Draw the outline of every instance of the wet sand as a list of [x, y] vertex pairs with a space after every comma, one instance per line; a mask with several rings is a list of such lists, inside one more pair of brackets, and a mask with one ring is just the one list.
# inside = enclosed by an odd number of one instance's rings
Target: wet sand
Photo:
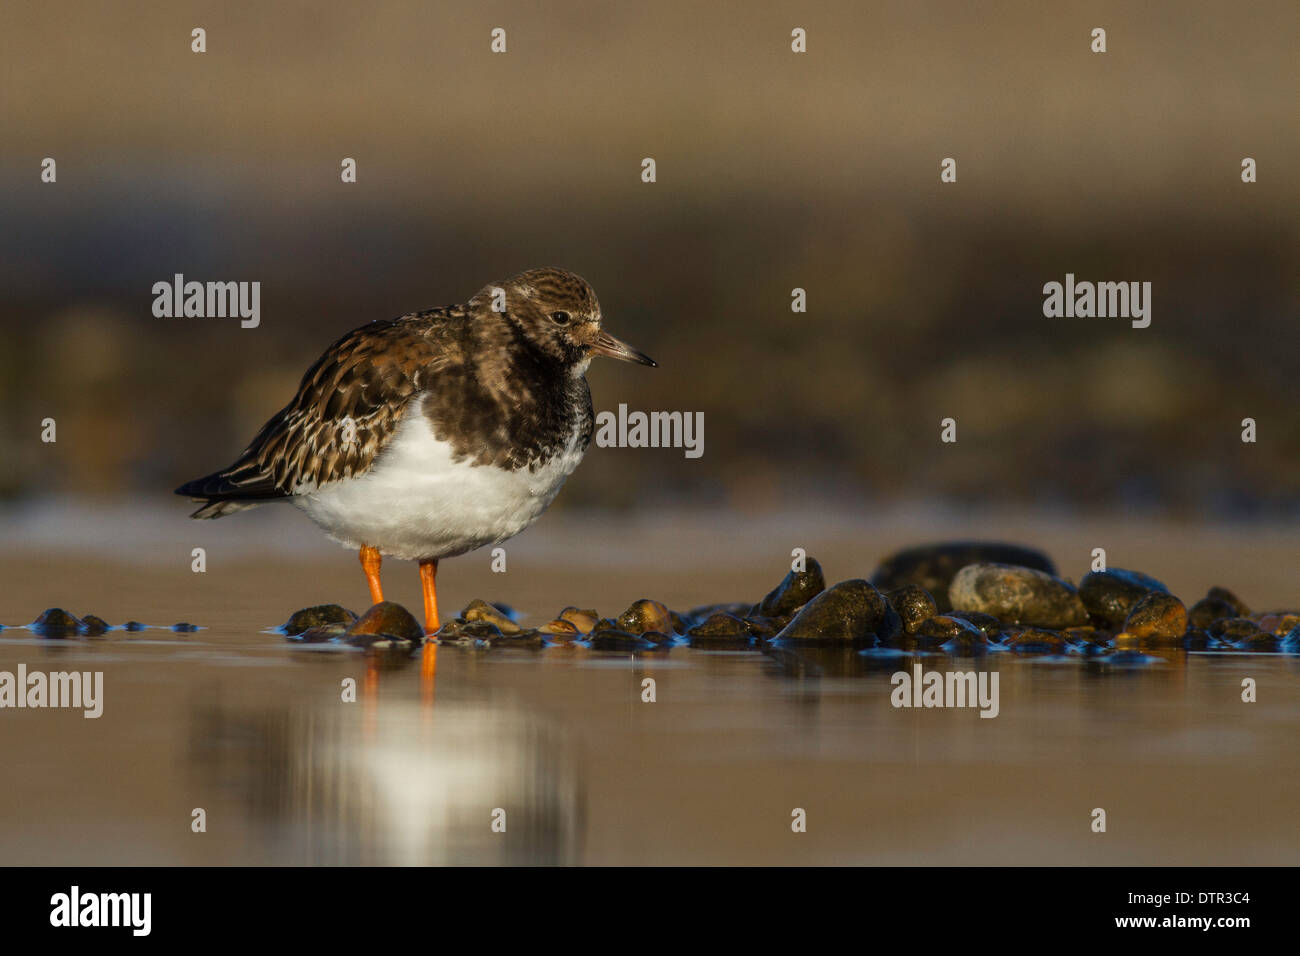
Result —
[[[984, 664], [925, 656], [925, 668], [998, 670], [1001, 714], [982, 720], [976, 710], [893, 709], [889, 675], [911, 661], [866, 659], [796, 674], [760, 652], [707, 652], [679, 647], [664, 655], [438, 648], [432, 677], [421, 664], [375, 672], [354, 649], [301, 648], [266, 630], [303, 605], [336, 600], [358, 609], [366, 602], [356, 563], [286, 511], [236, 530], [233, 521], [189, 525], [152, 514], [92, 516], [67, 512], [4, 517], [0, 623], [21, 624], [51, 605], [108, 619], [204, 625], [193, 635], [161, 630], [50, 641], [21, 630], [0, 631], [0, 669], [103, 670], [104, 716], [88, 721], [77, 711], [0, 710], [6, 786], [0, 789], [0, 858], [12, 864], [281, 863], [801, 863], [1294, 864], [1299, 848], [1300, 754], [1295, 747], [1300, 658], [1280, 654], [1168, 654], [1149, 666], [1111, 670], [1080, 659], [991, 655]], [[794, 545], [820, 558], [830, 580], [869, 575], [879, 557], [898, 546], [943, 538], [990, 536], [1043, 546], [1076, 581], [1093, 546], [1108, 546], [1112, 564], [1150, 572], [1192, 600], [1211, 584], [1227, 584], [1255, 608], [1298, 604], [1294, 533], [1041, 520], [1017, 533], [950, 516], [868, 522], [833, 516], [758, 521], [582, 519], [553, 514], [508, 547], [508, 573], [492, 574], [486, 553], [447, 562], [440, 577], [445, 612], [478, 597], [507, 601], [536, 623], [570, 602], [614, 613], [642, 595], [680, 606], [759, 597], [779, 579]], [[415, 568], [395, 562], [386, 567], [390, 597], [418, 608]], [[1240, 680], [1257, 679], [1259, 703], [1240, 702]], [[207, 547], [208, 572], [190, 571], [192, 546]], [[1108, 833], [1090, 832], [1092, 808], [1108, 810]], [[807, 833], [791, 833], [791, 810], [807, 810]], [[207, 811], [207, 833], [190, 832], [193, 808]], [[357, 704], [340, 700], [345, 677], [361, 688]], [[655, 678], [657, 702], [641, 702], [643, 678]], [[506, 833], [492, 832], [493, 809], [505, 809]]]

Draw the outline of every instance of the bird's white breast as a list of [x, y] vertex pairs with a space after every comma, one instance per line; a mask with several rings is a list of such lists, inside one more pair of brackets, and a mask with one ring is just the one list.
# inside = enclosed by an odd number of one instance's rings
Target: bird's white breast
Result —
[[450, 444], [436, 438], [418, 403], [412, 403], [373, 466], [363, 475], [333, 483], [291, 499], [333, 538], [353, 549], [366, 544], [400, 560], [449, 557], [510, 538], [532, 524], [549, 505], [584, 454], [577, 425], [566, 447], [532, 469], [524, 467], [511, 471], [492, 465], [474, 465], [470, 460], [453, 461]]

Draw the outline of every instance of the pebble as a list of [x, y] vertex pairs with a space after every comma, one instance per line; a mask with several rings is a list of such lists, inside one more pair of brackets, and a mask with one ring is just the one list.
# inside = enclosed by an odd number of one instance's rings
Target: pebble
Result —
[[1220, 599], [1206, 597], [1195, 603], [1188, 612], [1189, 623], [1194, 626], [1202, 628], [1209, 628], [1217, 619], [1228, 619], [1238, 616], [1235, 607], [1227, 602]]
[[953, 542], [905, 549], [884, 559], [872, 576], [871, 583], [885, 591], [893, 591], [912, 584], [925, 588], [934, 597], [939, 613], [953, 609], [949, 596], [951, 583], [961, 569], [971, 564], [1007, 564], [1037, 570], [1053, 576], [1057, 573], [1055, 565], [1048, 556], [1037, 550], [1011, 544], [992, 542]]
[[30, 629], [42, 637], [53, 638], [61, 638], [78, 634], [82, 626], [82, 621], [75, 616], [61, 608], [48, 608], [30, 625]]
[[566, 621], [574, 625], [580, 634], [588, 634], [592, 632], [600, 618], [597, 612], [593, 609], [581, 609], [571, 606], [563, 609], [558, 616], [558, 620]]
[[346, 629], [343, 638], [348, 643], [364, 646], [374, 642], [379, 637], [386, 636], [415, 645], [422, 644], [424, 637], [423, 628], [409, 611], [395, 602], [384, 601], [374, 605]]
[[1007, 633], [1004, 644], [1007, 648], [1022, 653], [1041, 653], [1060, 654], [1066, 650], [1067, 642], [1061, 633], [1054, 630], [1032, 627], [1016, 627]]
[[1128, 634], [1139, 639], [1169, 641], [1180, 640], [1188, 629], [1188, 617], [1186, 609], [1179, 599], [1170, 594], [1162, 592], [1150, 592], [1134, 606], [1125, 619], [1123, 629]]
[[887, 595], [888, 601], [900, 616], [905, 634], [914, 635], [922, 624], [937, 614], [937, 605], [933, 596], [923, 587], [914, 584], [890, 591]]
[[500, 608], [480, 599], [476, 599], [464, 608], [459, 616], [459, 621], [468, 622], [485, 621], [495, 626], [500, 635], [518, 635], [524, 631], [508, 614], [503, 612]]
[[1151, 592], [1168, 593], [1168, 589], [1162, 582], [1139, 572], [1116, 568], [1086, 574], [1078, 589], [1079, 596], [1088, 612], [1094, 620], [1107, 625], [1117, 625], [1124, 621], [1134, 606]]
[[687, 630], [691, 646], [719, 648], [744, 648], [751, 645], [753, 638], [750, 632], [750, 625], [746, 620], [729, 613], [719, 612], [711, 615], [702, 623]]
[[951, 604], [956, 610], [975, 611], [992, 615], [1004, 622], [1052, 628], [1076, 626], [1088, 623], [1088, 614], [1077, 592], [1071, 585], [1047, 573], [1034, 569], [1003, 564], [973, 564], [961, 569], [953, 579], [949, 593]]
[[825, 581], [821, 565], [813, 557], [806, 557], [803, 571], [791, 570], [776, 587], [763, 598], [752, 610], [755, 615], [772, 618], [788, 618], [826, 589]]
[[981, 630], [989, 640], [996, 640], [1003, 629], [998, 618], [992, 615], [974, 611], [951, 611], [948, 616], [967, 621]]
[[[88, 614], [81, 619], [82, 627], [81, 633], [87, 636], [98, 636], [107, 632], [111, 627], [104, 619], [92, 614]], [[191, 625], [186, 625], [188, 629], [198, 630]], [[177, 625], [178, 629], [182, 625]]]
[[980, 628], [966, 620], [952, 616], [939, 615], [924, 621], [910, 638], [904, 641], [905, 646], [919, 648], [949, 647], [959, 651], [967, 651], [984, 649], [988, 642], [987, 636]]
[[643, 634], [647, 632], [657, 632], [667, 634], [673, 633], [673, 624], [669, 610], [663, 603], [647, 599], [640, 599], [634, 603], [616, 619], [614, 629], [634, 634]]
[[293, 613], [280, 630], [287, 635], [297, 635], [310, 628], [332, 624], [350, 624], [358, 619], [356, 614], [338, 604], [322, 604], [301, 609]]
[[1249, 617], [1250, 611], [1246, 604], [1242, 601], [1230, 590], [1219, 586], [1215, 586], [1210, 588], [1206, 595], [1207, 599], [1223, 601], [1234, 608], [1234, 617]]
[[781, 642], [826, 643], [850, 642], [864, 645], [895, 640], [902, 633], [902, 623], [897, 613], [879, 591], [866, 580], [848, 580], [824, 591], [807, 603], [774, 639]]

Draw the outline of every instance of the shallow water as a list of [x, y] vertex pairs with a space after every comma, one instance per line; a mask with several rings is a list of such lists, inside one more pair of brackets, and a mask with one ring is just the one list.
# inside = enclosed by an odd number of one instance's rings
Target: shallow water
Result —
[[[191, 621], [205, 628], [189, 635], [161, 629], [55, 641], [13, 628], [0, 632], [0, 670], [90, 670], [104, 673], [104, 713], [96, 720], [68, 710], [0, 710], [5, 785], [0, 788], [0, 859], [13, 864], [321, 863], [884, 863], [1295, 864], [1299, 851], [1300, 751], [1295, 747], [1300, 657], [1274, 654], [1162, 652], [1148, 663], [1116, 668], [1079, 657], [992, 655], [979, 662], [917, 657], [926, 669], [994, 669], [999, 674], [1000, 714], [983, 720], [975, 709], [904, 709], [891, 706], [891, 674], [910, 669], [914, 658], [828, 653], [799, 658], [678, 647], [665, 654], [619, 654], [558, 647], [537, 651], [443, 647], [400, 668], [376, 669], [355, 649], [295, 646], [269, 629], [298, 607], [328, 599], [363, 604], [360, 575], [350, 559], [294, 550], [296, 539], [262, 555], [211, 546], [208, 573], [190, 573], [186, 542], [177, 540], [174, 560], [96, 561], [56, 548], [0, 559], [6, 587], [0, 620], [13, 625], [56, 603], [75, 613], [157, 624]], [[510, 600], [536, 622], [572, 600], [614, 614], [633, 597], [661, 597], [677, 606], [759, 596], [780, 577], [780, 562], [737, 540], [735, 559], [720, 565], [612, 562], [607, 549], [587, 558], [562, 521], [550, 536], [566, 547], [520, 546], [512, 573], [494, 578], [471, 558], [443, 569], [444, 609], [451, 610], [478, 596]], [[870, 572], [850, 564], [855, 544], [824, 530], [813, 543], [832, 580]], [[1248, 600], [1284, 603], [1283, 594], [1253, 595], [1266, 573], [1238, 585], [1259, 542], [1244, 539], [1228, 578]], [[414, 570], [398, 563], [391, 570], [395, 597], [416, 608]], [[1258, 703], [1240, 701], [1245, 676], [1258, 682]], [[1107, 810], [1107, 833], [1091, 833], [1092, 810]], [[806, 810], [807, 833], [790, 832], [793, 809]], [[206, 810], [207, 832], [191, 832], [193, 809]], [[340, 699], [348, 677], [359, 686], [356, 704]], [[654, 678], [657, 701], [642, 702], [643, 679]], [[642, 530], [639, 538], [653, 555], [660, 539]], [[505, 810], [505, 833], [491, 828], [497, 808]], [[609, 532], [626, 542], [637, 529]]]

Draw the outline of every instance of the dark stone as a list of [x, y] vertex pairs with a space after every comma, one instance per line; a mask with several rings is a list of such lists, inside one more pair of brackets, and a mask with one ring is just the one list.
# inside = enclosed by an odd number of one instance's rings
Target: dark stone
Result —
[[810, 600], [774, 639], [778, 641], [794, 643], [833, 643], [850, 642], [864, 645], [897, 639], [902, 631], [901, 619], [882, 594], [868, 582], [856, 579], [839, 583]]
[[579, 633], [584, 634], [590, 633], [600, 619], [599, 615], [595, 609], [580, 609], [569, 605], [561, 611], [557, 619], [571, 623], [575, 626]]
[[338, 604], [322, 604], [295, 611], [280, 629], [287, 635], [296, 635], [310, 628], [330, 624], [350, 624], [357, 620], [356, 614]]
[[186, 622], [183, 622], [172, 625], [172, 630], [176, 632], [186, 633], [195, 632], [199, 630], [198, 626]]
[[723, 613], [716, 613], [711, 615], [702, 623], [689, 629], [687, 633], [692, 637], [729, 637], [748, 636], [749, 632], [745, 621], [731, 614]]
[[500, 635], [519, 635], [523, 630], [512, 618], [495, 606], [481, 599], [476, 599], [464, 608], [459, 616], [459, 620], [466, 623], [481, 622], [487, 622], [495, 626]]
[[1094, 620], [1106, 625], [1116, 625], [1124, 621], [1134, 606], [1151, 592], [1168, 593], [1168, 589], [1162, 582], [1139, 572], [1116, 568], [1112, 568], [1105, 571], [1088, 573], [1083, 579], [1078, 590], [1079, 596], [1088, 612]]
[[904, 639], [904, 645], [908, 647], [922, 648], [946, 647], [958, 651], [970, 651], [985, 648], [988, 642], [987, 637], [982, 630], [970, 622], [960, 618], [942, 615], [933, 617], [923, 622], [912, 636]]
[[900, 616], [905, 634], [915, 634], [922, 623], [935, 616], [937, 612], [937, 605], [933, 596], [920, 585], [907, 585], [888, 593], [887, 600]]
[[747, 648], [752, 642], [753, 638], [749, 630], [748, 622], [731, 614], [720, 612], [711, 615], [702, 623], [687, 630], [691, 646], [696, 647], [729, 648]]
[[29, 626], [32, 631], [44, 637], [59, 638], [78, 634], [82, 626], [81, 620], [61, 608], [48, 608]]
[[1088, 623], [1087, 612], [1074, 588], [1056, 577], [1034, 569], [1002, 564], [973, 564], [961, 569], [953, 579], [949, 594], [952, 606], [957, 610], [976, 611], [994, 616], [1005, 622], [1052, 628], [1076, 626]]
[[749, 603], [731, 602], [706, 605], [693, 608], [686, 612], [685, 617], [697, 623], [705, 620], [714, 614], [721, 613], [728, 614], [740, 618], [745, 618], [755, 606]]
[[1039, 551], [1015, 545], [992, 542], [953, 542], [905, 549], [887, 557], [872, 575], [871, 582], [882, 590], [891, 591], [913, 584], [924, 588], [934, 597], [938, 612], [944, 613], [952, 609], [949, 592], [952, 580], [963, 567], [973, 564], [1005, 564], [1029, 568], [1053, 575], [1057, 573], [1052, 560]]
[[81, 620], [82, 628], [81, 633], [87, 636], [98, 636], [103, 634], [110, 630], [111, 626], [101, 618], [92, 614], [84, 616]]
[[1125, 620], [1123, 629], [1125, 633], [1140, 639], [1172, 641], [1181, 639], [1187, 630], [1188, 622], [1187, 610], [1179, 599], [1168, 593], [1152, 592], [1143, 597], [1132, 609]]
[[423, 628], [409, 611], [400, 605], [393, 602], [384, 601], [374, 605], [348, 627], [344, 637], [349, 644], [366, 645], [368, 636], [386, 635], [405, 640], [417, 645], [423, 642], [424, 634]]
[[1222, 618], [1212, 622], [1209, 631], [1211, 635], [1231, 643], [1235, 643], [1244, 639], [1251, 638], [1262, 632], [1256, 623], [1247, 618], [1239, 617], [1232, 618]]
[[129, 632], [138, 632], [146, 629], [147, 625], [137, 621], [131, 620], [122, 625], [123, 629]]
[[752, 610], [755, 615], [774, 618], [789, 617], [819, 594], [824, 592], [826, 587], [823, 572], [819, 563], [811, 557], [806, 557], [804, 571], [791, 570], [776, 587], [763, 598]]
[[1216, 642], [1206, 631], [1200, 628], [1190, 627], [1185, 633], [1182, 642], [1184, 647], [1189, 650], [1205, 650], [1211, 647]]
[[499, 627], [491, 620], [481, 619], [468, 621], [458, 618], [441, 627], [436, 635], [439, 642], [474, 643], [480, 641], [491, 641], [505, 636]]
[[1207, 630], [1216, 620], [1233, 618], [1237, 616], [1234, 606], [1220, 599], [1207, 597], [1202, 599], [1192, 606], [1188, 615], [1190, 625]]
[[992, 615], [974, 611], [951, 611], [947, 616], [969, 622], [981, 630], [989, 640], [996, 640], [1001, 632], [1002, 628], [1001, 623], [998, 618]]
[[613, 629], [633, 634], [644, 634], [648, 632], [671, 633], [673, 629], [670, 612], [663, 603], [647, 599], [640, 599], [635, 602], [616, 619]]
[[744, 619], [749, 634], [758, 640], [765, 641], [775, 636], [784, 625], [779, 621], [769, 618], [758, 616], [749, 616]]
[[1041, 653], [1060, 654], [1066, 650], [1067, 642], [1062, 634], [1054, 630], [1032, 627], [1019, 627], [1011, 629], [1007, 634], [1003, 644], [1010, 649], [1022, 653]]
[[1250, 613], [1249, 608], [1232, 592], [1225, 588], [1216, 586], [1210, 588], [1206, 595], [1206, 599], [1221, 600], [1234, 608], [1234, 617], [1247, 617]]

